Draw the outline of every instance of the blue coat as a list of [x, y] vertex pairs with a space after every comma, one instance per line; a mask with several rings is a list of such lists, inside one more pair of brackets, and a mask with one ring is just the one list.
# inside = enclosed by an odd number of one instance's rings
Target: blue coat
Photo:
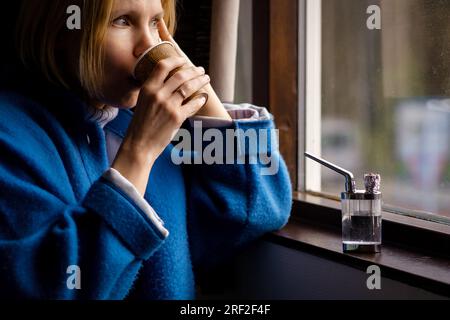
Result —
[[[73, 299], [122, 299], [128, 297], [144, 299], [195, 299], [195, 273], [219, 262], [232, 254], [236, 249], [267, 232], [279, 229], [287, 222], [291, 207], [291, 187], [286, 167], [276, 149], [272, 156], [280, 157], [280, 169], [277, 175], [263, 176], [258, 173], [262, 164], [228, 165], [174, 165], [170, 156], [173, 147], [171, 143], [153, 166], [145, 198], [163, 220], [170, 234], [165, 240], [148, 218], [125, 193], [101, 176], [108, 168], [104, 130], [94, 121], [87, 120], [84, 104], [73, 94], [50, 86], [38, 86], [36, 82], [33, 89], [0, 91], [0, 298]], [[130, 111], [123, 110], [106, 128], [124, 136], [132, 116]], [[273, 121], [235, 122], [231, 128], [273, 128]], [[79, 266], [81, 289], [68, 288], [67, 283], [72, 274], [69, 266]]]

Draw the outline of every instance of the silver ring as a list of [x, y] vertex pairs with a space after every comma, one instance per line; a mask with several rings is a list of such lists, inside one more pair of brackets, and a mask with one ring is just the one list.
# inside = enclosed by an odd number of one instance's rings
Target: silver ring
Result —
[[187, 95], [183, 89], [181, 88], [176, 91], [182, 96], [183, 100], [186, 100], [187, 99]]

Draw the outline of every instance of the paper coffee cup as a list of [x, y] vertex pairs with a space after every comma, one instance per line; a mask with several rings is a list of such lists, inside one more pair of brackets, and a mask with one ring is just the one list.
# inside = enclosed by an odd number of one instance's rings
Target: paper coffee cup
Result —
[[[133, 74], [134, 78], [142, 84], [146, 81], [159, 61], [171, 57], [179, 55], [174, 46], [171, 42], [164, 41], [146, 50], [138, 59], [133, 70]], [[203, 96], [208, 100], [208, 95], [204, 90], [199, 90], [184, 101], [183, 103], [186, 103], [196, 97]], [[170, 72], [168, 79], [177, 72], [183, 68], [177, 68]]]

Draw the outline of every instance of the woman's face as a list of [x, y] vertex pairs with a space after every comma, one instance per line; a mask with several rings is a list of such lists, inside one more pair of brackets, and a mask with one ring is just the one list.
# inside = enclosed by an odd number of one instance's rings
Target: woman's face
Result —
[[133, 79], [133, 68], [139, 57], [146, 49], [159, 43], [160, 39], [158, 29], [158, 23], [163, 17], [163, 9], [161, 4], [161, 0], [116, 0], [114, 6], [112, 14], [112, 18], [108, 28], [105, 41], [105, 78], [102, 87], [102, 93], [104, 97], [103, 103], [114, 106], [125, 108], [135, 107], [141, 86]]

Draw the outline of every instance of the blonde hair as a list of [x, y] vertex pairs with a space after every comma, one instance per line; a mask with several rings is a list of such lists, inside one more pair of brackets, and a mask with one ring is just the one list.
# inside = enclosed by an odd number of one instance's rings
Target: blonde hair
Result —
[[[80, 88], [74, 88], [70, 80], [75, 76], [85, 94], [94, 99], [101, 97], [100, 85], [103, 81], [104, 49], [104, 40], [110, 21], [115, 0], [24, 0], [22, 6], [17, 24], [16, 45], [20, 59], [26, 68], [33, 69], [44, 76], [49, 82], [70, 89], [76, 90]], [[77, 67], [77, 75], [69, 75], [69, 67], [61, 68], [65, 53], [61, 51], [62, 38], [70, 32], [77, 33], [79, 42], [72, 47], [79, 49]], [[173, 34], [176, 26], [176, 0], [161, 0], [164, 11], [164, 19], [171, 34]], [[66, 22], [68, 17], [67, 8], [72, 5], [77, 5], [81, 8], [82, 29], [70, 31], [66, 28]]]

